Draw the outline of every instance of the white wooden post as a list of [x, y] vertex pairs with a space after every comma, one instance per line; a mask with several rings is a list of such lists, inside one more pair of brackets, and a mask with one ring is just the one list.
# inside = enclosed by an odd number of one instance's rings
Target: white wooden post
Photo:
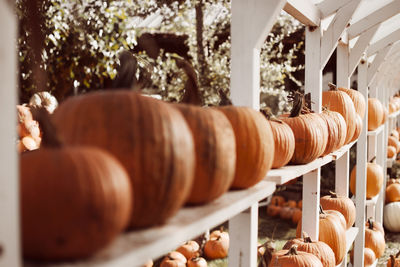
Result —
[[16, 50], [17, 24], [13, 8], [10, 7], [7, 1], [0, 1], [0, 35], [2, 40], [0, 43], [0, 79], [2, 83], [0, 91], [1, 126], [0, 137], [0, 211], [0, 267], [17, 267], [21, 265], [20, 259], [19, 224], [19, 208], [18, 195], [19, 183], [17, 167], [16, 134], [16, 108], [15, 108], [17, 96], [16, 89], [16, 72], [17, 54]]
[[252, 205], [249, 209], [237, 215], [231, 219], [229, 221], [230, 247], [229, 252], [228, 265], [229, 267], [246, 266], [252, 267], [257, 265], [257, 248], [258, 226], [258, 203]]
[[[367, 138], [368, 108], [367, 104], [366, 110], [366, 114], [363, 119], [363, 127], [357, 143], [356, 174], [356, 220], [355, 225], [359, 230], [354, 246], [354, 267], [364, 267], [364, 242], [365, 220], [366, 184], [366, 175], [367, 153]], [[358, 91], [362, 93], [367, 101], [368, 98], [367, 71], [367, 63], [364, 58], [358, 66]]]

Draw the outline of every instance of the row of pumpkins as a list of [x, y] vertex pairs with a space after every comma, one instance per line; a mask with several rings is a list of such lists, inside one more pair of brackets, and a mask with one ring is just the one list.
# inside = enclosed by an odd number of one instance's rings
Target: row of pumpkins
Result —
[[[278, 168], [288, 163], [297, 164], [307, 163], [321, 156], [325, 155], [358, 138], [362, 126], [360, 122], [365, 112], [365, 100], [358, 91], [331, 86], [330, 90], [323, 93], [323, 105], [328, 109], [320, 114], [312, 113], [305, 105], [304, 97], [297, 97], [291, 113], [269, 121], [260, 113], [250, 108], [230, 106], [214, 108], [205, 108], [189, 105], [167, 103], [126, 90], [105, 90], [69, 98], [62, 103], [50, 117], [39, 109], [34, 109], [34, 116], [25, 115], [18, 125], [36, 120], [41, 129], [38, 139], [41, 143], [40, 149], [23, 153], [20, 159], [23, 253], [27, 258], [47, 260], [60, 260], [86, 257], [110, 243], [121, 231], [163, 224], [185, 204], [204, 204], [217, 198], [231, 188], [240, 189], [251, 187], [264, 178], [271, 167]], [[374, 127], [383, 123], [383, 115], [370, 107], [368, 126]]]

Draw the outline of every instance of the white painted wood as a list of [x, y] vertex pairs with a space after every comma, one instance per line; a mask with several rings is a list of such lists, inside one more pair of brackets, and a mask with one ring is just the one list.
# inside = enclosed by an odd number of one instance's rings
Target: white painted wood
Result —
[[[181, 243], [191, 239], [203, 233], [208, 229], [218, 225], [232, 218], [236, 215], [246, 210], [250, 207], [252, 210], [251, 216], [257, 216], [253, 209], [257, 210], [257, 203], [261, 200], [272, 194], [275, 190], [275, 183], [262, 181], [251, 188], [244, 190], [236, 190], [228, 192], [216, 200], [206, 205], [191, 207], [185, 207], [180, 210], [177, 215], [170, 219], [165, 225], [153, 228], [124, 233], [113, 243], [108, 247], [99, 252], [92, 258], [73, 263], [65, 263], [42, 265], [29, 264], [29, 266], [41, 267], [50, 266], [67, 267], [65, 266], [83, 267], [90, 266], [109, 267], [132, 266], [133, 262], [139, 265], [149, 259], [155, 259], [178, 247]], [[238, 234], [230, 224], [230, 237], [237, 236]], [[257, 225], [247, 226], [257, 230]], [[243, 214], [232, 220], [243, 218]], [[239, 231], [246, 231], [246, 226]], [[245, 264], [241, 266], [251, 266]]]
[[[382, 125], [380, 126], [376, 129], [372, 131], [368, 131], [367, 134], [369, 136], [376, 136], [382, 133], [384, 129], [384, 126]], [[371, 97], [376, 97], [373, 94], [373, 92], [370, 93], [372, 94]]]
[[337, 67], [336, 71], [337, 75], [337, 79], [336, 83], [338, 87], [350, 88], [350, 78], [348, 66], [349, 66], [349, 48], [348, 44], [343, 43], [339, 42], [336, 49], [337, 49]]
[[249, 106], [259, 111], [260, 97], [260, 66], [259, 62], [260, 58], [260, 49], [262, 44], [280, 12], [285, 4], [285, 0], [250, 0], [246, 1], [232, 0], [231, 7], [232, 17], [231, 24], [231, 97], [234, 104], [241, 106]]
[[309, 0], [287, 0], [285, 7], [284, 5], [284, 10], [295, 18], [302, 23], [308, 26], [319, 26], [321, 14], [319, 9]]
[[391, 49], [392, 45], [388, 45], [388, 46], [384, 48], [378, 52], [370, 66], [368, 68], [368, 85], [370, 85], [374, 80], [382, 64], [385, 60], [387, 56]]
[[[349, 252], [350, 248], [351, 248], [354, 241], [358, 233], [358, 228], [354, 227], [352, 227], [346, 231], [346, 253]], [[337, 267], [343, 267], [347, 266], [347, 257], [344, 257], [343, 261], [339, 264], [335, 266]]]
[[247, 211], [241, 213], [229, 220], [230, 240], [228, 267], [238, 267], [242, 266], [257, 267], [257, 248], [258, 226], [258, 203], [254, 203]]
[[18, 183], [19, 181], [17, 167], [16, 132], [16, 108], [15, 108], [17, 97], [17, 53], [16, 49], [17, 27], [17, 22], [13, 10], [6, 1], [0, 1], [0, 34], [1, 38], [0, 47], [0, 79], [2, 83], [0, 91], [0, 98], [1, 120], [2, 128], [0, 132], [0, 174], [0, 267], [16, 267], [20, 266], [19, 217], [19, 202], [18, 195], [19, 187]]
[[352, 0], [325, 0], [320, 3], [317, 4], [317, 6], [320, 10], [322, 15], [322, 18], [325, 18], [330, 15], [336, 12], [341, 8], [348, 4]]
[[320, 168], [318, 168], [304, 175], [303, 176], [303, 203], [307, 203], [307, 205], [303, 205], [302, 212], [302, 231], [308, 233], [312, 240], [318, 240], [319, 234], [319, 210], [320, 188]]
[[395, 31], [381, 39], [371, 44], [370, 45], [367, 51], [367, 55], [368, 57], [376, 53], [380, 50], [391, 44], [392, 44], [400, 40], [400, 29], [399, 29]]
[[321, 61], [320, 65], [322, 69], [325, 66], [336, 47], [338, 43], [340, 37], [343, 33], [347, 26], [350, 20], [352, 15], [356, 9], [359, 4], [361, 0], [354, 0], [349, 3], [338, 10], [334, 18], [326, 31], [323, 35], [321, 42]]
[[335, 172], [335, 190], [338, 195], [343, 196], [348, 196], [349, 183], [350, 161], [350, 153], [348, 150], [340, 159], [336, 161]]
[[[357, 143], [356, 170], [356, 215], [357, 213], [355, 225], [359, 230], [359, 233], [356, 238], [354, 246], [354, 267], [360, 267], [364, 266], [364, 245], [365, 241], [364, 237], [365, 225], [365, 213], [366, 191], [366, 175], [367, 153], [367, 116], [364, 116], [363, 121], [363, 127]], [[358, 67], [358, 91], [362, 93], [367, 101], [368, 97], [367, 70], [368, 69], [366, 59], [362, 59]], [[368, 114], [368, 105], [366, 108], [366, 114]]]
[[400, 0], [395, 0], [387, 4], [379, 9], [375, 11], [371, 14], [369, 14], [362, 19], [353, 24], [349, 27], [347, 31], [350, 39], [354, 38], [359, 35], [386, 20], [396, 15], [400, 12]]
[[349, 67], [348, 66], [349, 72], [349, 76], [351, 76], [355, 70], [360, 61], [369, 45], [370, 42], [372, 38], [378, 29], [379, 28], [379, 24], [372, 27], [366, 31], [361, 34], [353, 48], [350, 50]]

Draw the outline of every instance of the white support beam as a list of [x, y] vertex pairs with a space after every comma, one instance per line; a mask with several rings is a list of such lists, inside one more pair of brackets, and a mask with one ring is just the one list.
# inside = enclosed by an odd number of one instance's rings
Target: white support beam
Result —
[[340, 37], [345, 30], [354, 12], [358, 6], [361, 0], [352, 0], [352, 1], [338, 10], [334, 18], [328, 28], [324, 33], [321, 42], [321, 61], [320, 65], [322, 69], [325, 66], [336, 47], [338, 43]]
[[325, 18], [330, 15], [336, 12], [341, 8], [348, 4], [352, 0], [325, 0], [322, 2], [317, 4], [317, 6], [320, 10], [321, 12], [322, 18]]
[[268, 33], [271, 29], [277, 17], [285, 4], [286, 0], [249, 0], [245, 1], [233, 0], [231, 4], [232, 19], [231, 20], [231, 94], [232, 100], [235, 105], [248, 106], [258, 110], [260, 102], [260, 49]]
[[369, 14], [362, 19], [353, 24], [349, 27], [347, 31], [349, 35], [349, 39], [355, 38], [357, 36], [375, 26], [399, 13], [400, 13], [400, 0], [395, 0], [389, 3], [371, 14]]
[[349, 76], [351, 76], [355, 70], [360, 61], [364, 54], [371, 40], [378, 29], [379, 28], [379, 24], [372, 27], [366, 31], [362, 33], [354, 46], [350, 51], [349, 65], [348, 70], [349, 68]]
[[16, 138], [16, 122], [17, 82], [17, 53], [16, 49], [17, 31], [17, 22], [14, 10], [7, 1], [0, 1], [0, 35], [3, 39], [0, 43], [0, 79], [2, 82], [2, 87], [0, 90], [1, 129], [0, 134], [0, 173], [1, 171], [0, 180], [0, 267], [17, 267], [21, 266], [21, 262], [19, 226], [19, 182], [17, 162], [17, 151], [15, 142]]
[[373, 81], [378, 71], [388, 54], [390, 50], [392, 45], [388, 45], [388, 46], [382, 49], [382, 50], [378, 52], [373, 61], [368, 67], [367, 77], [368, 77], [367, 81], [368, 83], [366, 84], [370, 85]]
[[319, 9], [309, 0], [287, 0], [287, 2], [285, 6], [284, 5], [284, 10], [302, 23], [308, 26], [319, 26], [320, 24], [320, 20], [321, 14]]
[[349, 48], [348, 44], [342, 43], [340, 41], [337, 47], [337, 67], [336, 71], [337, 75], [337, 80], [336, 82], [337, 86], [346, 88], [350, 88], [350, 76], [352, 75], [349, 75], [350, 72], [348, 68], [349, 64]]
[[367, 54], [368, 57], [376, 53], [380, 50], [387, 46], [396, 42], [399, 40], [400, 40], [400, 29], [399, 29], [379, 40], [369, 46]]

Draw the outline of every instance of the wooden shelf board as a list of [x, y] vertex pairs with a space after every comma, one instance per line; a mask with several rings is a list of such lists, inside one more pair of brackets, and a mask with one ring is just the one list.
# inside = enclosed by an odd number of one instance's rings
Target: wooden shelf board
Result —
[[348, 252], [350, 249], [359, 231], [360, 230], [356, 227], [350, 227], [346, 232], [346, 251]]
[[378, 259], [376, 259], [376, 261], [371, 265], [369, 266], [372, 267], [376, 267], [378, 263]]
[[[376, 205], [379, 195], [379, 194], [371, 199], [367, 199], [365, 202], [365, 206], [371, 206]], [[351, 198], [351, 199], [355, 204], [355, 197], [354, 194]]]
[[71, 266], [76, 267], [92, 266], [101, 267], [114, 267], [139, 265], [145, 262], [149, 259], [155, 259], [175, 249], [184, 242], [193, 238], [205, 232], [206, 230], [216, 226], [228, 220], [237, 214], [247, 209], [253, 204], [263, 199], [272, 194], [276, 188], [275, 183], [266, 181], [262, 181], [251, 188], [244, 190], [236, 190], [230, 191], [218, 199], [206, 205], [191, 207], [185, 207], [180, 210], [177, 215], [170, 219], [165, 225], [148, 229], [124, 233], [117, 238], [111, 245], [99, 252], [90, 259], [72, 263], [44, 264], [40, 264], [26, 263], [25, 266], [36, 267], [48, 267], [52, 266], [63, 267]]
[[300, 176], [310, 172], [332, 161], [332, 155], [327, 155], [327, 156], [319, 158], [309, 163], [302, 165], [288, 165], [278, 169], [273, 169], [269, 171], [265, 179], [265, 180], [273, 182], [277, 184], [283, 184]]
[[354, 141], [344, 146], [336, 151], [333, 152], [329, 155], [332, 155], [333, 159], [333, 160], [337, 160], [343, 156], [357, 141], [357, 140]]
[[380, 126], [376, 129], [372, 131], [368, 131], [367, 135], [370, 136], [376, 136], [382, 132], [383, 132], [384, 126], [385, 125], [382, 125]]

